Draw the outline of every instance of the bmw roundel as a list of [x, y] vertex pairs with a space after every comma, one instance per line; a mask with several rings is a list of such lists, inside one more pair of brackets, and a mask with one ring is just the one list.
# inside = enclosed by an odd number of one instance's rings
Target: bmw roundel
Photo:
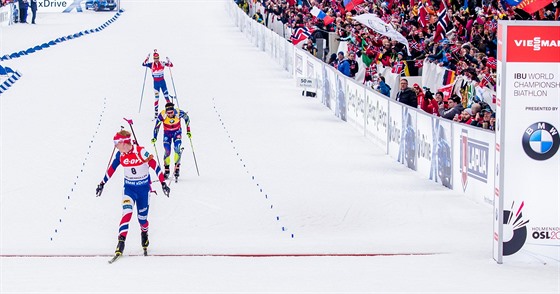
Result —
[[525, 131], [522, 140], [522, 145], [525, 152], [529, 157], [535, 160], [546, 160], [555, 155], [559, 148], [560, 142], [560, 136], [557, 129], [551, 124], [544, 122], [537, 122], [528, 127]]

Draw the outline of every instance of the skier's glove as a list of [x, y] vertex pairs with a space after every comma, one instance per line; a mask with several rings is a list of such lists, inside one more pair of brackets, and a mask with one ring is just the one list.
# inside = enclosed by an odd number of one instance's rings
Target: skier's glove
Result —
[[105, 183], [104, 182], [100, 182], [100, 185], [99, 183], [96, 189], [96, 197], [100, 197], [102, 193], [104, 186]]
[[152, 144], [155, 144], [157, 140], [157, 138], [152, 138], [151, 140]]
[[192, 133], [189, 131], [187, 131], [187, 135], [189, 139], [192, 138]]
[[148, 54], [148, 55], [144, 61], [144, 64], [148, 63], [150, 56], [150, 54]]
[[162, 189], [164, 194], [165, 194], [168, 198], [170, 193], [170, 188], [168, 186], [165, 182], [162, 182]]

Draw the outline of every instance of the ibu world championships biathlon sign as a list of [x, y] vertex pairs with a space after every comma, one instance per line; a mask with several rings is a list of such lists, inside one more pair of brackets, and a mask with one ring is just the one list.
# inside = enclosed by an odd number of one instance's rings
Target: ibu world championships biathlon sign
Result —
[[496, 118], [496, 144], [495, 148], [496, 162], [495, 171], [493, 257], [499, 263], [506, 261], [517, 262], [537, 261], [545, 263], [560, 263], [560, 154], [559, 150], [560, 142], [560, 50], [560, 23], [544, 21], [500, 21], [498, 25], [497, 105]]

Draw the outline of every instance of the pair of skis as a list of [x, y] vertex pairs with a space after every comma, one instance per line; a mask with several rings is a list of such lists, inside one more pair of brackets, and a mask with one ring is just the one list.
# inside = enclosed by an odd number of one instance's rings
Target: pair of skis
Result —
[[[116, 254], [107, 262], [110, 264], [111, 264], [120, 259], [123, 255], [121, 254]], [[148, 256], [147, 249], [147, 247], [143, 247], [143, 256]]]

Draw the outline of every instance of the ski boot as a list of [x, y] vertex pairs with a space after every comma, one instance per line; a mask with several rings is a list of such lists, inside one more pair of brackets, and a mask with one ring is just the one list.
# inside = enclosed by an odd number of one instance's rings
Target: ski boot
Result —
[[170, 168], [169, 165], [164, 165], [164, 177], [166, 181], [169, 177], [170, 172]]
[[148, 232], [146, 231], [142, 231], [141, 233], [141, 237], [142, 247], [144, 252], [144, 256], [147, 256], [147, 248], [149, 245]]
[[118, 242], [117, 246], [115, 250], [115, 255], [122, 255], [122, 254], [124, 250], [125, 244], [125, 239], [127, 238], [121, 235], [118, 238]]
[[176, 164], [175, 167], [174, 174], [175, 180], [177, 183], [178, 178], [180, 174], [180, 164]]

